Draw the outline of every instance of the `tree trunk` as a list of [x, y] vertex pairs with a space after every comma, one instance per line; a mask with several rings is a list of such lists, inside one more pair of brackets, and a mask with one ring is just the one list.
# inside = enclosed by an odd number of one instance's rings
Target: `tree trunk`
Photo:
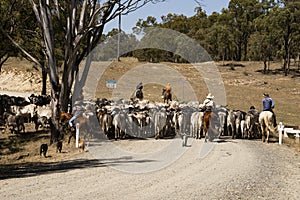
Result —
[[0, 55], [0, 73], [2, 68], [2, 67], [4, 63], [8, 60], [9, 56], [9, 54], [5, 52], [3, 55]]
[[264, 53], [263, 55], [263, 62], [264, 66], [263, 73], [265, 74], [267, 71], [268, 66], [267, 65], [267, 57]]
[[58, 141], [60, 137], [60, 131], [59, 116], [60, 112], [59, 105], [59, 92], [55, 91], [52, 88], [51, 93], [51, 103], [52, 115], [50, 124], [51, 132], [50, 144], [52, 144]]
[[48, 74], [46, 70], [42, 68], [42, 90], [41, 95], [46, 95], [47, 87], [47, 74]]

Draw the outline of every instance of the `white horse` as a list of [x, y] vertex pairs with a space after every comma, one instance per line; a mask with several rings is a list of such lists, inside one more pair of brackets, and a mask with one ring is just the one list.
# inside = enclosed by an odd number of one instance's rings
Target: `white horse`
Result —
[[261, 127], [262, 133], [262, 141], [265, 142], [265, 135], [267, 132], [267, 137], [266, 142], [268, 142], [269, 138], [269, 136], [270, 132], [274, 133], [275, 131], [273, 125], [273, 113], [269, 111], [262, 111], [259, 115], [259, 122]]

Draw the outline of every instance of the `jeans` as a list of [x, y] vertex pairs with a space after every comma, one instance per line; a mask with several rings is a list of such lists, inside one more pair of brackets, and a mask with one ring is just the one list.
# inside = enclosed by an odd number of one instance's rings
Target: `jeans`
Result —
[[73, 116], [69, 121], [69, 126], [72, 127], [73, 126], [73, 122], [76, 118], [76, 116]]

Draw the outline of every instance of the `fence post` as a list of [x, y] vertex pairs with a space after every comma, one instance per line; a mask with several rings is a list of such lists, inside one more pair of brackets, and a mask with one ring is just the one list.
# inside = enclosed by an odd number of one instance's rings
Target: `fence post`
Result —
[[282, 133], [284, 129], [284, 127], [281, 121], [279, 124], [278, 130], [279, 132], [279, 143], [281, 146], [282, 142]]
[[76, 123], [76, 139], [75, 137], [76, 141], [76, 146], [75, 144], [76, 148], [78, 148], [79, 134], [79, 123]]

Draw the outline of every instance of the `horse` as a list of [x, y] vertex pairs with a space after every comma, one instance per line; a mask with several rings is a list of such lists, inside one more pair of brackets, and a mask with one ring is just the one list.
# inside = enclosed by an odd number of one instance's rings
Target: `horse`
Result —
[[70, 119], [71, 119], [73, 115], [69, 113], [63, 112], [61, 112], [60, 115], [60, 122], [63, 123], [68, 123]]
[[270, 141], [269, 140], [269, 136], [270, 132], [274, 133], [275, 131], [273, 126], [273, 122], [274, 118], [273, 117], [273, 113], [269, 111], [262, 111], [259, 115], [259, 121], [262, 133], [262, 142], [265, 142], [265, 134], [267, 134], [267, 137], [266, 142]]
[[[91, 122], [88, 118], [81, 116], [83, 117], [79, 117], [75, 119], [75, 123], [73, 124], [77, 124], [78, 122], [80, 129], [81, 133], [84, 132], [86, 133], [84, 135], [89, 137], [92, 132], [93, 127]], [[69, 136], [68, 145], [70, 142], [72, 137], [76, 138], [76, 129], [72, 129], [71, 127], [71, 135]]]
[[[203, 133], [205, 138], [205, 142], [207, 142], [207, 136], [209, 136], [209, 141], [212, 141], [213, 138], [210, 136], [214, 136], [218, 135], [218, 137], [219, 137], [221, 129], [221, 125], [217, 114], [216, 114], [211, 111], [207, 111], [204, 113], [203, 120]], [[210, 133], [207, 131], [211, 131], [212, 134], [208, 134]]]
[[135, 97], [140, 100], [143, 100], [143, 94], [142, 89], [137, 89], [135, 93]]
[[170, 90], [166, 90], [164, 87], [162, 94], [163, 94], [164, 102], [165, 103], [166, 99], [168, 104], [170, 99], [171, 102], [172, 100], [172, 95]]

